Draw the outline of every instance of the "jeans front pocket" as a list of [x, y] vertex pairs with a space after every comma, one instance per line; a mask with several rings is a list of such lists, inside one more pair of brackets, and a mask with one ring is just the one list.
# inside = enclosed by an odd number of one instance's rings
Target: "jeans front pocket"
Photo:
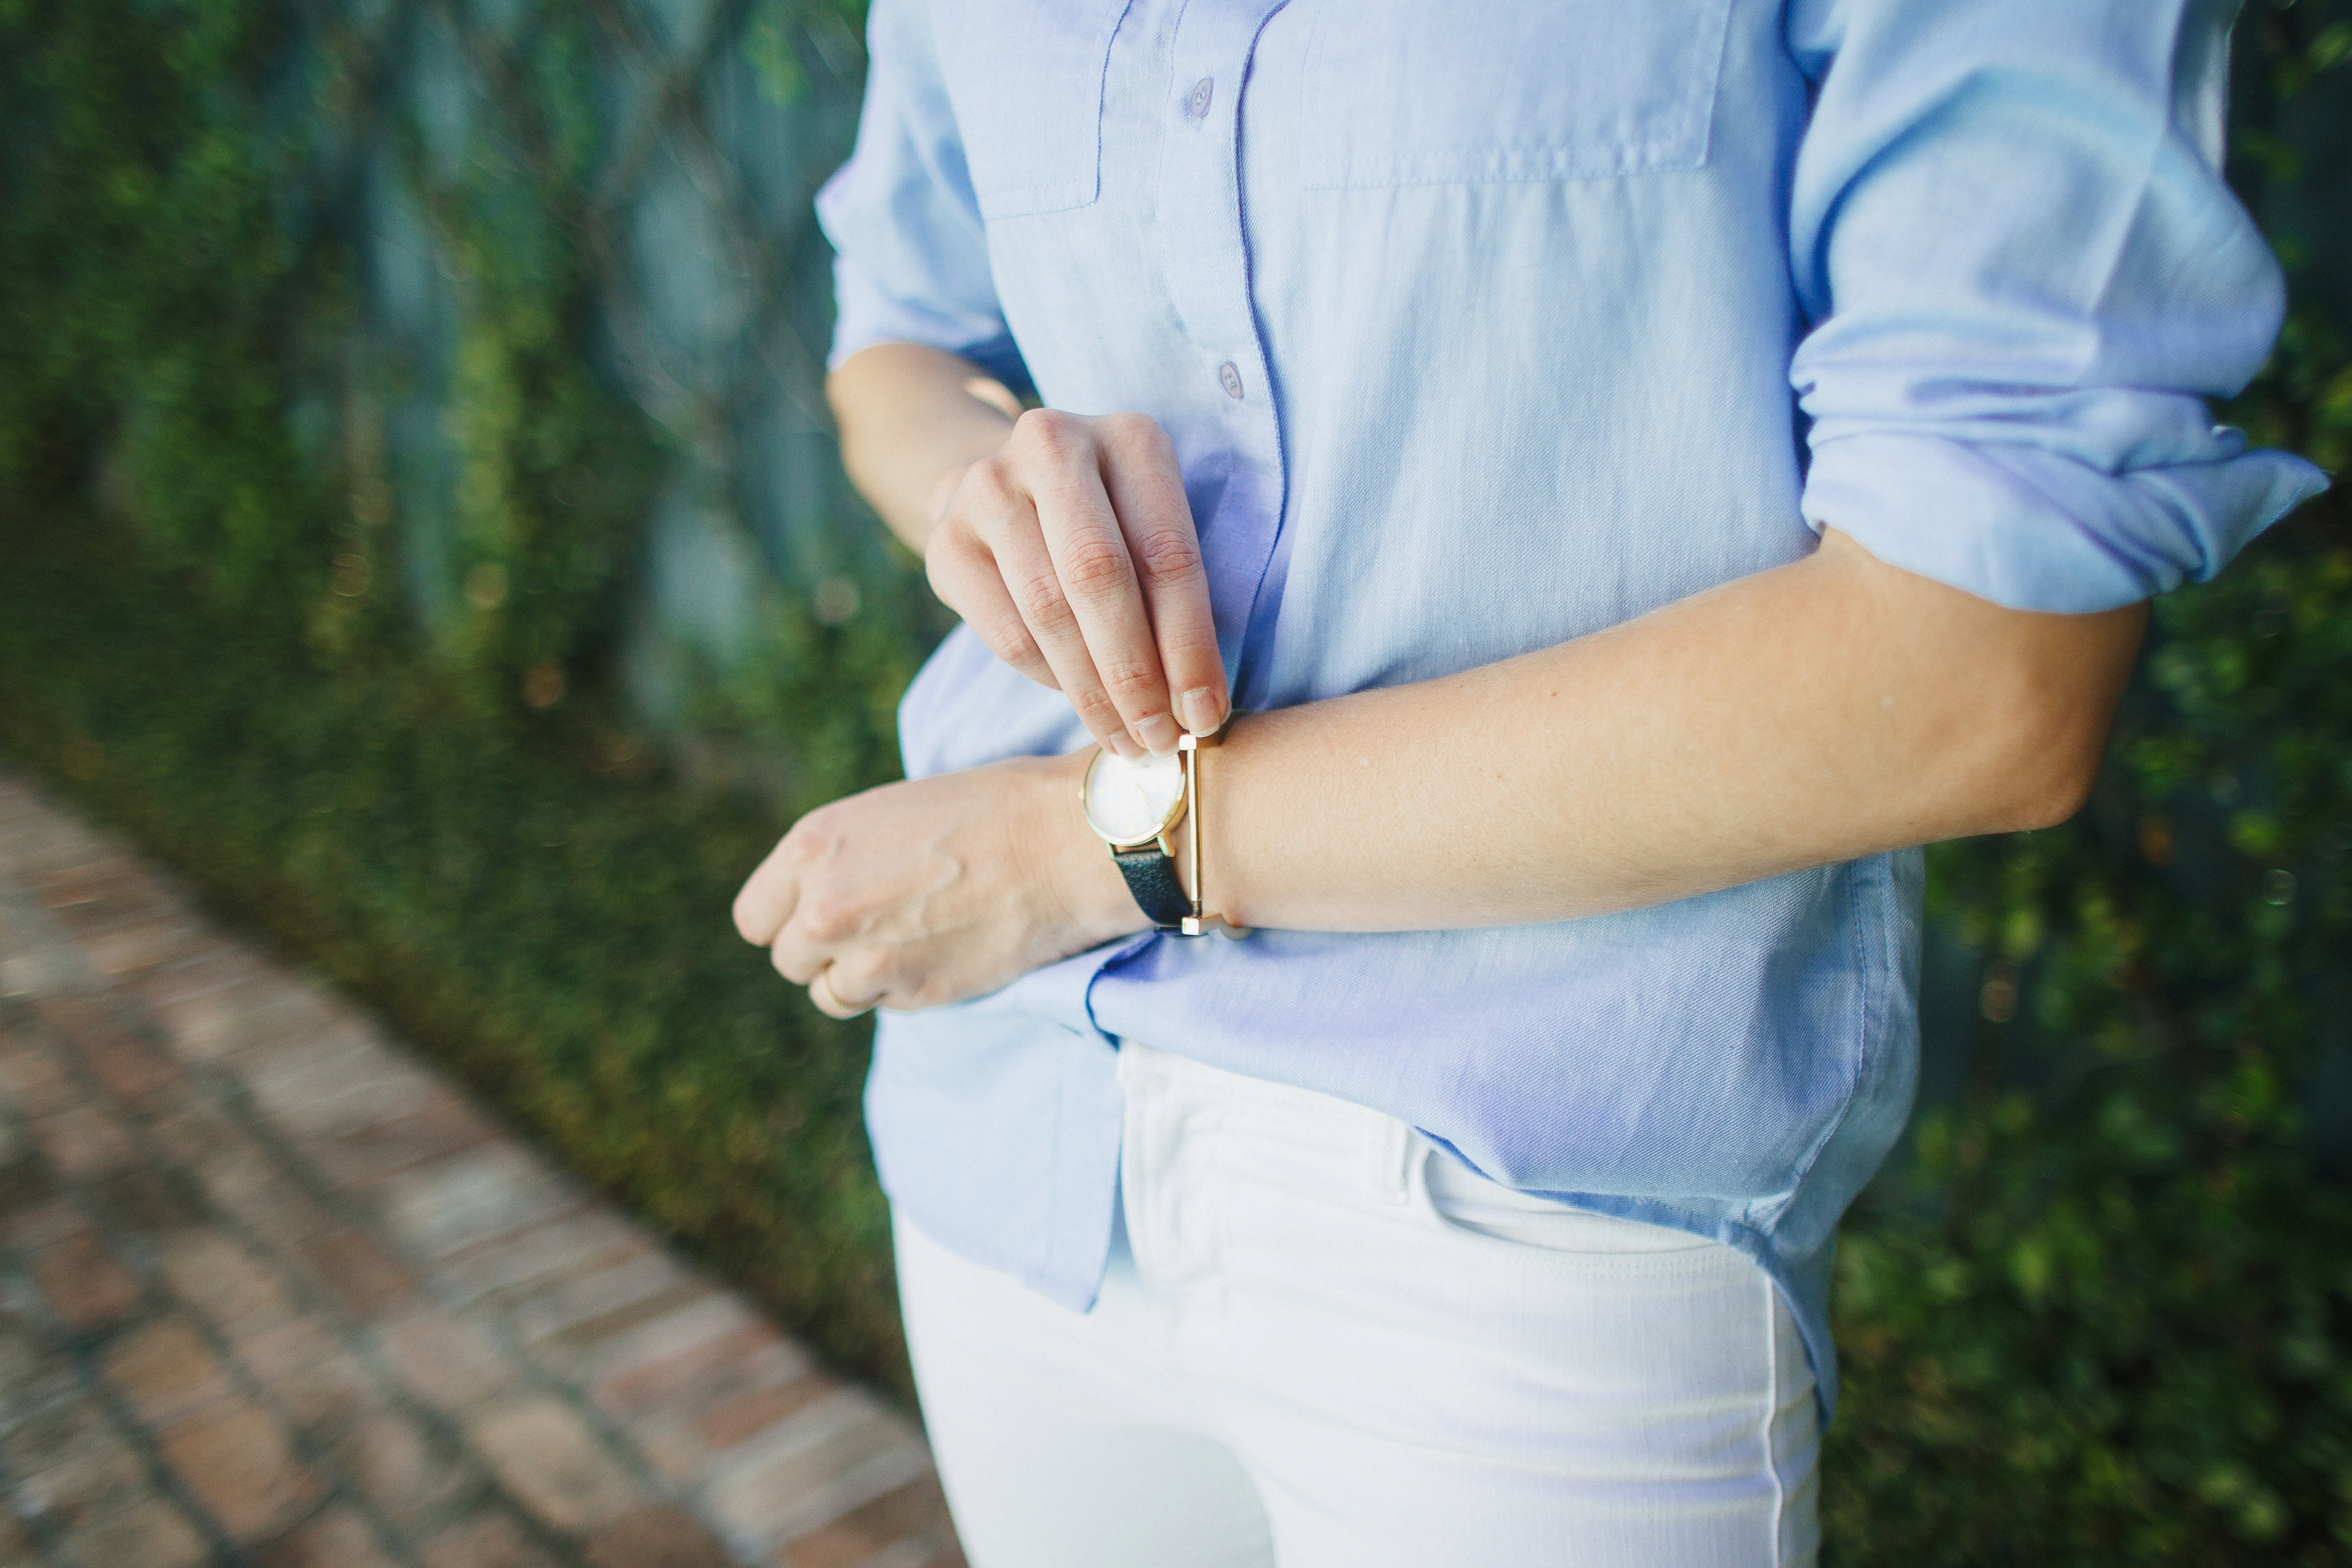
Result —
[[1705, 164], [1732, 0], [1496, 0], [1489, 4], [1449, 5], [1425, 0], [1321, 0], [1305, 64], [1301, 177], [1307, 188], [1381, 187], [1415, 184], [1598, 178], [1644, 172], [1697, 168]]
[[1089, 205], [1099, 193], [1101, 114], [1109, 47], [1127, 7], [1127, 0], [939, 0], [932, 17], [936, 48], [981, 214], [990, 221]]
[[1430, 1217], [1444, 1229], [1559, 1254], [1616, 1258], [1633, 1270], [1691, 1266], [1709, 1261], [1747, 1266], [1747, 1260], [1726, 1245], [1708, 1237], [1576, 1208], [1489, 1181], [1444, 1149], [1422, 1138], [1421, 1186]]

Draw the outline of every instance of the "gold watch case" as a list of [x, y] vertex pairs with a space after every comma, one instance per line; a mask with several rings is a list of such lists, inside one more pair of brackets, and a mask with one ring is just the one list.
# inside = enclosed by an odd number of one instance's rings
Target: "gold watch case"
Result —
[[[1190, 799], [1192, 779], [1181, 752], [1148, 758], [1141, 764], [1127, 762], [1098, 747], [1087, 765], [1079, 790], [1080, 802], [1090, 830], [1114, 850], [1132, 850], [1158, 841], [1172, 856], [1173, 849], [1166, 841], [1166, 835], [1185, 814]], [[1172, 799], [1149, 831], [1137, 835], [1107, 828], [1097, 810], [1098, 782], [1106, 786], [1123, 770], [1130, 775], [1148, 768], [1154, 772], [1165, 772], [1173, 787]]]
[[[1235, 940], [1250, 936], [1253, 928], [1230, 923], [1221, 915], [1206, 910], [1207, 887], [1200, 821], [1197, 812], [1187, 820], [1186, 849], [1192, 912], [1181, 922], [1180, 929], [1187, 937], [1213, 934]], [[1197, 737], [1188, 732], [1180, 736], [1178, 754], [1182, 760], [1184, 772], [1182, 797], [1188, 804], [1203, 799], [1199, 772], [1200, 752], [1215, 747], [1223, 737], [1223, 728], [1213, 734]]]

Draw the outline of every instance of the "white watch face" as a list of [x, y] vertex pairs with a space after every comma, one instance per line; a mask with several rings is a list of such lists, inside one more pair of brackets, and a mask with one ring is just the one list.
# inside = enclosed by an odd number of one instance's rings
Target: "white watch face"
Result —
[[1183, 799], [1183, 776], [1181, 754], [1149, 756], [1131, 763], [1106, 751], [1098, 753], [1088, 770], [1084, 799], [1086, 814], [1097, 835], [1120, 846], [1136, 845], [1162, 832], [1174, 821]]

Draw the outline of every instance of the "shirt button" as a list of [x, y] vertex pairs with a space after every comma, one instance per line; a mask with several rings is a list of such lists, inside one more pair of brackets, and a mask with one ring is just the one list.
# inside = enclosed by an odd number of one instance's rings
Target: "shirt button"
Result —
[[1233, 362], [1227, 361], [1219, 368], [1218, 375], [1221, 385], [1229, 396], [1237, 400], [1243, 397], [1244, 390], [1241, 377], [1237, 368]]
[[1197, 120], [1204, 118], [1209, 110], [1213, 93], [1213, 80], [1210, 78], [1203, 78], [1193, 86], [1184, 101], [1184, 110], [1188, 117]]

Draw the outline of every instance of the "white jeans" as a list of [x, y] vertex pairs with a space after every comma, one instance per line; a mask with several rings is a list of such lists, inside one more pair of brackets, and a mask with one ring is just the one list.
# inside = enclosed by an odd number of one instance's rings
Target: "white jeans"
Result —
[[1817, 1428], [1812, 1380], [1792, 1321], [1761, 1270], [1731, 1249], [1687, 1234], [1561, 1209], [1488, 1184], [1395, 1119], [1330, 1097], [1240, 1077], [1129, 1041], [1124, 1050], [1123, 1228], [1096, 1309], [1077, 1316], [897, 1222], [898, 1274], [913, 1365], [945, 1488], [973, 1568], [1752, 1568], [1814, 1560]]

